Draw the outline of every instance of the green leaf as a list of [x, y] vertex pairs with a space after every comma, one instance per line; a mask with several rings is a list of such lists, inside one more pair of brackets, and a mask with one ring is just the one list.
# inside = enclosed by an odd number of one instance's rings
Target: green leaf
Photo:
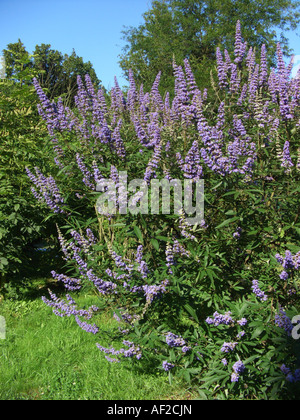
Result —
[[139, 240], [143, 243], [144, 243], [143, 239], [143, 235], [139, 227], [135, 225], [134, 227], [134, 231]]
[[198, 322], [199, 322], [199, 320], [195, 311], [189, 304], [185, 304], [187, 305], [184, 305], [185, 310]]
[[162, 236], [158, 235], [160, 236], [156, 236], [156, 239], [161, 240], [165, 242], [169, 242], [172, 240], [168, 237]]
[[0, 257], [0, 262], [2, 266], [8, 265], [8, 260], [4, 257]]
[[258, 327], [253, 333], [251, 337], [251, 339], [254, 339], [258, 337], [265, 331], [264, 327], [260, 326], [262, 327]]
[[159, 251], [159, 243], [156, 239], [152, 238], [151, 241], [151, 243], [156, 250]]
[[219, 229], [230, 224], [235, 222], [235, 221], [239, 220], [239, 217], [232, 217], [234, 218], [227, 219], [221, 223], [221, 224], [216, 227], [216, 229]]

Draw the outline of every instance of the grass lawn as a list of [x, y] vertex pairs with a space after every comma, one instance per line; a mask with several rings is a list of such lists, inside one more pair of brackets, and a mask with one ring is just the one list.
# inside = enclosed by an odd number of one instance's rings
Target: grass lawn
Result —
[[[32, 399], [43, 400], [127, 400], [182, 399], [192, 398], [188, 390], [178, 383], [169, 384], [166, 374], [148, 374], [142, 373], [136, 369], [130, 369], [130, 364], [112, 364], [106, 361], [103, 354], [97, 349], [94, 336], [85, 332], [80, 329], [73, 318], [61, 318], [54, 315], [51, 309], [44, 304], [39, 296], [32, 299], [5, 300], [0, 303], [0, 315], [5, 317], [6, 323], [6, 339], [0, 339], [0, 400]], [[100, 327], [105, 328], [112, 321], [104, 318]], [[104, 341], [100, 344], [110, 346]], [[90, 299], [87, 297], [82, 297], [78, 299]]]

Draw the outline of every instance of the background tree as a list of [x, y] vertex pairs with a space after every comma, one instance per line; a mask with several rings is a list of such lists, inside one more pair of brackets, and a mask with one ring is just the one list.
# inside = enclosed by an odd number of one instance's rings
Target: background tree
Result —
[[[84, 77], [88, 73], [92, 82], [97, 89], [101, 84], [90, 61], [84, 62], [83, 58], [78, 56], [74, 49], [71, 55], [65, 54], [51, 48], [51, 44], [46, 44], [36, 45], [35, 49], [32, 55], [28, 53], [20, 38], [17, 43], [12, 43], [8, 44], [6, 49], [3, 50], [6, 66], [6, 77], [22, 83], [22, 73], [26, 68], [35, 70], [35, 73], [40, 85], [47, 93], [50, 100], [58, 97], [62, 97], [66, 105], [72, 107], [74, 103], [73, 98], [77, 91], [77, 75]], [[31, 84], [33, 80], [29, 79], [27, 83]]]
[[234, 46], [236, 22], [240, 20], [243, 31], [243, 36], [250, 45], [259, 49], [265, 43], [270, 54], [270, 60], [275, 57], [276, 44], [280, 40], [284, 52], [289, 55], [288, 41], [284, 34], [286, 30], [291, 29], [295, 30], [300, 21], [299, 1], [287, 0], [264, 0], [260, 2], [252, 0], [153, 0], [151, 9], [143, 15], [144, 21], [138, 28], [130, 27], [123, 31], [123, 39], [127, 42], [120, 57], [119, 63], [126, 76], [131, 68], [137, 80], [149, 89], [159, 71], [164, 74], [160, 84], [162, 91], [167, 91], [173, 88], [172, 79], [173, 70], [172, 63], [174, 57], [177, 64], [182, 64], [184, 58], [189, 58], [199, 87], [207, 87], [210, 74], [210, 70], [214, 66], [216, 49], [219, 45], [233, 53]]
[[20, 82], [21, 85], [30, 83], [32, 81], [27, 76], [34, 66], [32, 59], [29, 54], [21, 40], [19, 38], [18, 42], [14, 43], [8, 44], [7, 49], [3, 49], [3, 53], [5, 65], [6, 78], [12, 81], [16, 82]]
[[56, 50], [51, 49], [51, 44], [40, 44], [42, 45], [37, 45], [33, 53], [34, 57], [34, 66], [39, 72], [39, 77], [37, 78], [41, 87], [49, 93], [49, 99], [52, 100], [56, 97], [62, 97], [68, 106], [73, 106], [73, 98], [77, 91], [77, 77], [79, 74], [82, 78], [88, 73], [95, 87], [99, 88], [101, 83], [96, 74], [91, 62], [84, 63], [83, 58], [77, 55], [74, 49], [71, 55], [63, 54]]

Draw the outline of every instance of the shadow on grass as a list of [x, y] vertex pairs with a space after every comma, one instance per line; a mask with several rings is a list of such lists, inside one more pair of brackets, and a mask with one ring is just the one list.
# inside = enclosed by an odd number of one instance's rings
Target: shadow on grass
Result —
[[1, 292], [5, 299], [16, 300], [34, 300], [46, 294], [49, 287], [58, 294], [62, 293], [65, 290], [63, 285], [53, 279], [51, 272], [52, 270], [59, 272], [64, 269], [65, 264], [59, 247], [55, 245], [49, 246], [42, 242], [36, 244], [30, 245], [26, 248], [22, 266], [17, 274], [11, 276], [8, 283], [7, 281], [3, 286]]

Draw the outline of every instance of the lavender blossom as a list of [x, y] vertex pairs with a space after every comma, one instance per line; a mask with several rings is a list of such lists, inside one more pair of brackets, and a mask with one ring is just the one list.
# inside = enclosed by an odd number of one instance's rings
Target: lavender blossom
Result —
[[109, 281], [105, 281], [102, 279], [96, 276], [91, 269], [87, 271], [86, 275], [89, 280], [95, 286], [99, 293], [104, 294], [102, 295], [116, 294], [117, 284], [113, 282]]
[[80, 328], [89, 333], [91, 333], [95, 335], [99, 332], [99, 328], [94, 324], [95, 325], [91, 325], [85, 322], [80, 320], [77, 315], [76, 317], [75, 315], [75, 319], [77, 323], [80, 327]]
[[268, 77], [268, 68], [267, 61], [266, 46], [264, 43], [261, 48], [261, 59], [260, 63], [259, 82], [260, 86], [261, 86], [267, 83]]
[[146, 301], [149, 303], [151, 303], [154, 299], [156, 297], [160, 295], [161, 294], [166, 292], [166, 288], [169, 283], [169, 280], [165, 279], [160, 285], [146, 285], [142, 286], [142, 288], [146, 297]]
[[199, 95], [200, 92], [198, 87], [197, 86], [194, 74], [193, 73], [188, 59], [187, 58], [184, 60], [184, 64], [186, 76], [188, 87], [189, 93], [191, 96], [195, 95]]
[[151, 102], [153, 106], [156, 111], [160, 112], [163, 110], [164, 106], [164, 104], [158, 88], [161, 76], [161, 72], [159, 72], [154, 82], [150, 93], [151, 101]]
[[78, 309], [75, 301], [71, 296], [67, 294], [66, 297], [67, 301], [60, 299], [53, 293], [49, 289], [50, 299], [45, 298], [47, 297], [42, 297], [43, 302], [47, 304], [48, 306], [53, 308], [53, 313], [61, 317], [65, 317], [65, 316], [69, 317], [73, 315], [75, 316], [79, 316], [83, 317], [87, 320], [91, 319], [93, 313], [98, 311], [100, 309], [92, 305], [88, 310]]
[[91, 229], [89, 228], [86, 229], [86, 234], [88, 239], [90, 243], [90, 245], [96, 244], [97, 242], [97, 240], [94, 235]]
[[170, 332], [166, 334], [166, 343], [171, 347], [181, 347], [185, 346], [186, 343], [184, 339], [181, 337]]
[[177, 239], [174, 239], [173, 242], [173, 253], [175, 254], [179, 254], [179, 256], [184, 257], [184, 256], [189, 258], [191, 255], [190, 251], [187, 251], [182, 244], [181, 245]]
[[137, 262], [138, 266], [138, 271], [142, 274], [142, 278], [145, 279], [147, 278], [149, 271], [147, 264], [144, 260], [143, 262], [143, 246], [141, 245], [139, 245], [137, 249], [136, 257], [135, 261]]
[[168, 243], [166, 247], [166, 264], [169, 269], [169, 271], [168, 269], [169, 274], [173, 274], [173, 272], [171, 268], [174, 264], [174, 258], [172, 246]]
[[92, 173], [88, 170], [82, 158], [78, 152], [76, 155], [76, 158], [77, 164], [84, 177], [83, 178], [83, 183], [89, 188], [93, 190], [97, 189], [96, 188], [94, 182], [94, 177]]
[[275, 325], [280, 328], [285, 330], [289, 336], [290, 336], [294, 327], [290, 319], [287, 315], [285, 311], [281, 308], [280, 308], [279, 312], [275, 317]]
[[225, 63], [224, 63], [221, 51], [219, 47], [217, 47], [216, 53], [217, 63], [217, 67], [219, 83], [219, 87], [222, 89], [226, 87], [227, 85], [227, 73]]
[[126, 155], [126, 152], [123, 140], [122, 139], [120, 133], [120, 129], [122, 125], [122, 120], [120, 119], [112, 135], [112, 141], [114, 142], [114, 146], [116, 150], [117, 155], [122, 159], [125, 159]]
[[38, 105], [38, 111], [42, 118], [46, 121], [48, 130], [50, 135], [54, 135], [55, 129], [56, 131], [59, 127], [59, 122], [57, 116], [57, 110], [56, 106], [54, 102], [51, 103], [43, 91], [39, 84], [37, 79], [33, 77], [33, 83], [41, 104]]
[[223, 325], [230, 325], [235, 323], [235, 322], [231, 316], [233, 314], [230, 312], [226, 312], [225, 315], [222, 315], [217, 312], [215, 312], [213, 316], [215, 317], [213, 318], [207, 318], [206, 321], [207, 324], [216, 326]]
[[295, 374], [292, 374], [291, 369], [287, 367], [283, 364], [280, 369], [281, 369], [282, 373], [286, 376], [286, 381], [290, 383], [295, 383], [300, 381], [300, 369], [296, 369], [294, 373]]
[[221, 352], [230, 353], [228, 352], [233, 351], [238, 344], [237, 342], [233, 342], [227, 343], [225, 341], [221, 349]]
[[243, 230], [239, 227], [238, 227], [236, 232], [233, 234], [233, 238], [238, 239], [240, 238], [242, 231]]
[[72, 291], [80, 290], [82, 286], [81, 284], [81, 280], [80, 279], [72, 278], [62, 274], [58, 274], [54, 271], [51, 272], [53, 278], [57, 280], [58, 281], [62, 282], [67, 290]]
[[189, 232], [190, 228], [190, 225], [187, 223], [183, 209], [181, 209], [179, 213], [179, 227], [181, 231], [182, 236], [183, 236], [188, 239], [196, 241], [196, 237]]
[[167, 361], [164, 361], [162, 364], [163, 369], [167, 372], [174, 368], [175, 366], [175, 365]]
[[240, 339], [245, 336], [246, 332], [245, 334], [245, 331], [242, 331], [238, 333], [236, 337], [238, 339]]
[[259, 288], [259, 284], [258, 280], [253, 280], [252, 283], [252, 288], [253, 292], [256, 296], [258, 298], [263, 302], [265, 302], [268, 298], [268, 296]]
[[242, 318], [242, 319], [237, 321], [237, 322], [240, 326], [244, 326], [247, 325], [248, 322], [246, 318]]
[[236, 26], [235, 45], [234, 54], [235, 52], [235, 63], [240, 63], [242, 62], [245, 55], [247, 44], [242, 42], [241, 29], [241, 25], [239, 20], [238, 19]]
[[154, 177], [154, 179], [157, 175], [156, 174], [156, 170], [160, 161], [162, 149], [162, 146], [160, 142], [156, 147], [155, 145], [154, 153], [152, 157], [149, 162], [144, 175], [144, 180], [149, 184], [150, 184], [151, 178]]
[[240, 375], [241, 374], [245, 371], [245, 367], [243, 363], [244, 362], [239, 361], [237, 362], [233, 365], [233, 368], [234, 372]]
[[280, 277], [282, 280], [286, 280], [292, 275], [294, 271], [298, 271], [300, 267], [300, 252], [293, 256], [291, 252], [288, 250], [286, 250], [285, 255], [283, 258], [280, 254], [276, 254], [275, 257], [284, 270], [281, 272]]
[[130, 68], [129, 73], [129, 79], [130, 85], [129, 90], [127, 96], [127, 106], [131, 113], [133, 113], [135, 108], [135, 103], [136, 105], [138, 95], [137, 92], [136, 85], [133, 74], [133, 72]]
[[46, 177], [35, 167], [36, 177], [31, 173], [27, 167], [26, 169], [27, 174], [30, 179], [36, 186], [39, 190], [39, 194], [33, 187], [32, 190], [33, 194], [38, 200], [47, 204], [49, 208], [53, 210], [56, 213], [65, 213], [65, 211], [62, 207], [65, 205], [64, 200], [58, 187], [55, 181], [52, 176]]
[[[128, 347], [130, 348], [128, 349], [122, 348], [119, 350], [114, 349], [113, 347], [107, 348], [104, 347], [97, 343], [96, 345], [100, 351], [105, 353], [106, 354], [116, 356], [121, 356], [125, 358], [133, 357], [135, 356], [137, 360], [141, 360], [142, 354], [140, 347], [135, 345], [134, 343], [124, 339], [123, 344]], [[111, 359], [110, 356], [106, 356], [106, 359], [111, 362], [117, 362], [120, 360], [118, 359]]]
[[240, 377], [241, 374], [244, 373], [245, 369], [245, 367], [244, 365], [240, 360], [233, 365], [233, 371], [234, 371], [231, 376], [231, 381], [232, 383], [237, 382], [239, 381]]
[[285, 168], [286, 168], [287, 172], [288, 172], [290, 168], [294, 166], [290, 155], [290, 145], [289, 141], [286, 141], [284, 145], [282, 157], [282, 161], [281, 166]]
[[187, 179], [191, 179], [195, 182], [200, 179], [201, 179], [203, 172], [202, 167], [200, 164], [200, 159], [199, 146], [197, 141], [194, 141], [191, 148], [188, 153], [184, 162], [179, 152], [177, 155], [177, 159], [179, 166], [180, 166], [185, 178]]
[[123, 260], [122, 256], [118, 255], [111, 247], [112, 246], [108, 246], [108, 248], [109, 252], [113, 259], [117, 267], [124, 271], [126, 271], [130, 274], [131, 273], [133, 269], [133, 265], [132, 264], [128, 264]]
[[239, 375], [237, 373], [233, 372], [231, 376], [231, 382], [234, 383], [238, 382], [239, 380]]

